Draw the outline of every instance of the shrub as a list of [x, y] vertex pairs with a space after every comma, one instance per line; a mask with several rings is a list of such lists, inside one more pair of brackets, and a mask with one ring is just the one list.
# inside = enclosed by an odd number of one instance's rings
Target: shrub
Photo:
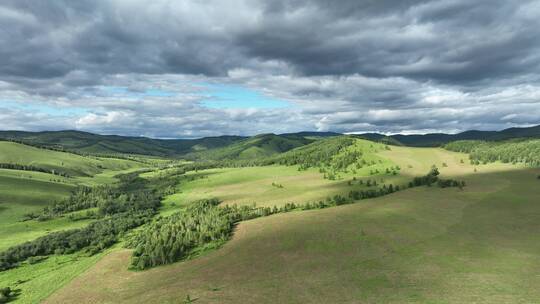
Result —
[[12, 290], [8, 287], [4, 288], [0, 288], [0, 303], [6, 303], [10, 301], [13, 297], [14, 295]]
[[45, 256], [33, 256], [29, 258], [28, 258], [27, 262], [30, 264], [36, 264], [47, 259], [49, 257]]

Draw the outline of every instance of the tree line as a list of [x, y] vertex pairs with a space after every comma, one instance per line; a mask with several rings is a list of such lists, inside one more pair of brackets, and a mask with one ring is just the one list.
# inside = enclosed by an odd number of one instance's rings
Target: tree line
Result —
[[137, 270], [142, 270], [160, 265], [169, 264], [185, 258], [201, 250], [218, 247], [228, 240], [232, 234], [234, 226], [238, 222], [259, 217], [301, 209], [303, 206], [292, 203], [288, 203], [280, 207], [274, 206], [273, 208], [267, 207], [227, 205], [222, 207], [218, 206], [221, 202], [215, 198], [197, 201], [191, 204], [185, 209], [170, 216], [157, 218], [133, 235], [127, 242], [127, 247], [134, 249], [131, 260], [130, 267]]
[[[150, 221], [155, 215], [161, 204], [162, 198], [177, 181], [173, 178], [159, 178], [151, 183], [146, 183], [136, 174], [130, 174], [122, 177], [122, 182], [114, 189], [103, 188], [95, 189], [86, 189], [74, 192], [71, 198], [66, 201], [78, 203], [80, 208], [91, 206], [98, 206], [99, 219], [83, 228], [54, 232], [25, 243], [11, 247], [0, 253], [0, 271], [16, 267], [22, 262], [32, 257], [47, 256], [53, 254], [69, 254], [82, 250], [89, 254], [95, 254], [117, 242], [120, 237], [130, 230]], [[72, 209], [68, 204], [56, 205], [56, 212], [62, 213]], [[132, 185], [142, 185], [136, 187]]]
[[[206, 199], [194, 202], [185, 209], [170, 216], [157, 218], [134, 234], [127, 243], [127, 247], [134, 249], [130, 264], [131, 269], [142, 270], [160, 265], [169, 264], [186, 258], [202, 250], [219, 247], [231, 237], [235, 224], [241, 221], [274, 214], [300, 210], [320, 209], [352, 203], [356, 200], [376, 197], [392, 193], [404, 188], [390, 184], [377, 190], [373, 189], [361, 191], [351, 191], [348, 197], [340, 195], [329, 196], [324, 200], [303, 204], [287, 203], [280, 207], [261, 207], [244, 205], [240, 206], [234, 205], [218, 206], [221, 202], [217, 199]], [[442, 187], [447, 186], [464, 186], [464, 182], [459, 182], [452, 180], [443, 180], [438, 178], [439, 170], [434, 166], [426, 176], [420, 177], [411, 182], [410, 187], [436, 184]]]
[[476, 165], [499, 161], [506, 163], [523, 163], [530, 166], [536, 167], [540, 167], [540, 139], [516, 139], [518, 140], [496, 141], [490, 141], [468, 140], [457, 141], [446, 144], [444, 148], [451, 151], [468, 153], [471, 163]]
[[148, 168], [134, 172], [116, 175], [115, 177], [119, 179], [118, 185], [108, 185], [92, 187], [82, 186], [77, 187], [67, 198], [56, 201], [50, 205], [45, 207], [40, 213], [31, 213], [25, 214], [24, 220], [30, 220], [35, 219], [39, 221], [44, 221], [61, 216], [65, 214], [81, 210], [98, 207], [98, 215], [101, 217], [135, 208], [133, 203], [141, 199], [145, 202], [146, 198], [140, 198], [141, 195], [147, 195], [140, 191], [131, 191], [137, 189], [143, 189], [145, 186], [145, 180], [137, 176], [142, 173], [148, 172]]
[[71, 176], [70, 175], [64, 172], [58, 170], [39, 167], [31, 165], [24, 165], [12, 163], [0, 163], [0, 168], [3, 169], [19, 170], [26, 171], [30, 171], [46, 173], [64, 177], [68, 178]]

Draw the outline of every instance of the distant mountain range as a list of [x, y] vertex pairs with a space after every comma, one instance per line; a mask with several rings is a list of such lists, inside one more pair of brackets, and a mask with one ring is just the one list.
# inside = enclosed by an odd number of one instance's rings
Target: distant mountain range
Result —
[[511, 128], [500, 131], [483, 131], [473, 130], [455, 134], [435, 133], [419, 135], [405, 135], [399, 134], [387, 136], [379, 133], [370, 133], [360, 134], [356, 136], [370, 140], [379, 141], [385, 141], [389, 143], [410, 146], [417, 146], [421, 147], [434, 146], [438, 146], [450, 142], [460, 140], [485, 140], [490, 141], [503, 140], [515, 138], [540, 138], [540, 125], [536, 126], [523, 128]]
[[246, 137], [238, 136], [228, 136], [208, 137], [197, 139], [155, 139], [143, 137], [134, 137], [111, 135], [101, 135], [79, 131], [68, 130], [66, 131], [52, 131], [36, 132], [14, 131], [0, 131], [0, 139], [17, 141], [31, 145], [90, 154], [135, 154], [157, 156], [169, 156], [180, 155], [198, 151], [217, 148], [229, 145], [240, 140], [246, 139]]
[[[90, 154], [135, 154], [157, 156], [175, 156], [186, 155], [211, 159], [223, 159], [231, 157], [247, 157], [266, 156], [277, 153], [281, 153], [312, 142], [315, 138], [338, 136], [343, 134], [332, 132], [303, 132], [279, 134], [263, 134], [251, 137], [237, 136], [225, 136], [207, 137], [196, 139], [155, 139], [143, 137], [134, 137], [111, 135], [101, 135], [79, 131], [68, 130], [62, 131], [28, 132], [24, 131], [0, 131], [0, 139], [16, 141], [32, 145]], [[388, 136], [377, 133], [371, 133], [359, 134], [354, 136], [370, 140], [386, 142], [390, 144], [412, 146], [438, 146], [452, 141], [472, 139], [479, 140], [502, 140], [516, 138], [540, 138], [540, 126], [521, 128], [511, 128], [500, 131], [468, 131], [456, 134], [437, 133], [420, 135], [394, 135]]]

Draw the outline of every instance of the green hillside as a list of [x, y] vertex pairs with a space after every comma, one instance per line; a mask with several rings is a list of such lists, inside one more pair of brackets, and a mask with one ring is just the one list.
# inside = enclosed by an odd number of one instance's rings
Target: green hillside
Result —
[[[220, 147], [189, 153], [192, 161], [157, 159], [140, 161], [80, 155], [43, 149], [11, 142], [0, 142], [0, 164], [26, 165], [21, 169], [0, 169], [0, 259], [4, 271], [0, 271], [0, 285], [21, 289], [15, 303], [69, 303], [76, 302], [153, 303], [182, 302], [188, 297], [202, 303], [335, 303], [431, 303], [486, 303], [531, 302], [538, 297], [535, 279], [530, 285], [531, 266], [539, 262], [540, 245], [535, 240], [538, 220], [537, 165], [538, 140], [517, 140], [501, 142], [468, 141], [449, 144], [444, 148], [417, 148], [376, 143], [353, 136], [308, 136], [263, 134]], [[66, 172], [70, 177], [35, 171], [42, 168]], [[433, 170], [440, 173], [432, 183], [422, 183]]]
[[[62, 219], [44, 222], [27, 221], [23, 222], [24, 215], [40, 211], [45, 207], [67, 196], [80, 185], [97, 185], [110, 183], [116, 181], [115, 175], [139, 169], [145, 164], [128, 160], [111, 158], [84, 157], [75, 154], [48, 150], [11, 142], [0, 142], [0, 164], [4, 166], [9, 165], [23, 166], [27, 170], [0, 169], [0, 249], [25, 241], [33, 239], [52, 231], [78, 227], [85, 225], [88, 221], [71, 222], [66, 219]], [[65, 173], [65, 175], [51, 174], [51, 172], [58, 173]], [[42, 170], [46, 172], [36, 172], [35, 169]]]
[[[155, 139], [144, 137], [137, 137], [110, 135], [102, 135], [85, 132], [68, 130], [64, 131], [27, 132], [23, 131], [0, 131], [0, 139], [22, 142], [31, 145], [95, 155], [141, 155], [165, 157], [180, 157], [186, 155], [191, 158], [218, 159], [251, 159], [283, 152], [313, 140], [332, 137], [338, 137], [343, 134], [331, 132], [307, 132], [287, 133], [278, 135], [266, 134], [251, 137], [233, 136], [227, 136], [207, 137], [195, 139]], [[468, 131], [456, 134], [445, 134], [441, 133], [410, 135], [392, 135], [388, 136], [376, 133], [368, 133], [356, 135], [356, 137], [394, 145], [419, 146], [437, 146], [459, 140], [504, 140], [516, 138], [540, 138], [540, 126], [526, 128], [511, 128], [500, 131]], [[216, 150], [215, 152], [197, 153], [210, 150]], [[263, 143], [259, 141], [268, 141]]]
[[154, 139], [143, 137], [131, 137], [112, 135], [101, 135], [78, 131], [57, 131], [35, 132], [11, 131], [0, 131], [0, 139], [13, 140], [33, 145], [91, 154], [128, 154], [162, 156], [173, 156], [201, 150], [216, 148], [228, 145], [244, 138], [237, 136], [229, 136], [209, 137], [198, 139], [173, 139], [169, 140], [159, 139]]
[[260, 134], [232, 144], [226, 147], [214, 149], [186, 155], [185, 157], [189, 159], [210, 160], [245, 160], [249, 159], [254, 160], [276, 155], [310, 143], [314, 141], [301, 136], [293, 135]]
[[92, 176], [107, 169], [114, 170], [124, 170], [141, 165], [133, 161], [108, 158], [85, 157], [74, 154], [38, 148], [31, 146], [10, 142], [4, 142], [0, 141], [0, 163], [27, 165], [54, 170], [65, 173], [71, 176]]
[[515, 139], [515, 140], [491, 142], [470, 140], [458, 141], [450, 143], [444, 146], [444, 148], [453, 151], [469, 153], [471, 162], [478, 164], [481, 163], [488, 163], [500, 161], [506, 163], [523, 163], [533, 167], [540, 167], [540, 139], [525, 139], [519, 140]]
[[[540, 244], [537, 239], [540, 194], [536, 191], [538, 170], [507, 164], [474, 165], [464, 161], [468, 155], [434, 148], [377, 147], [359, 140], [339, 151], [341, 155], [355, 150], [364, 151], [363, 157], [376, 157], [388, 165], [381, 165], [377, 160], [373, 168], [396, 164], [402, 168], [398, 175], [376, 175], [377, 179], [408, 179], [426, 172], [433, 165], [438, 166], [444, 178], [464, 179], [467, 185], [464, 189], [431, 187], [419, 187], [338, 207], [279, 214], [243, 222], [235, 230], [233, 239], [220, 248], [189, 260], [141, 272], [128, 271], [132, 251], [118, 250], [106, 256], [88, 271], [51, 296], [45, 303], [60, 303], [84, 301], [126, 303], [171, 303], [190, 298], [202, 303], [513, 303], [534, 303], [540, 296], [536, 287], [540, 280], [535, 274], [535, 267], [540, 261]], [[206, 195], [220, 198], [227, 202], [268, 202], [283, 190], [296, 202], [318, 199], [309, 194], [316, 189], [345, 193], [358, 185], [347, 183], [355, 177], [375, 178], [365, 171], [352, 174], [352, 166], [335, 181], [326, 179], [314, 168], [294, 172], [297, 165], [289, 167], [274, 166], [259, 168], [212, 169], [193, 173], [179, 188], [182, 192], [166, 199], [167, 208], [182, 208], [182, 204]], [[283, 188], [275, 187], [272, 181], [282, 184]], [[98, 283], [89, 286], [89, 281]]]
[[56, 201], [60, 200], [69, 196], [70, 192], [76, 189], [76, 185], [68, 181], [61, 181], [55, 176], [43, 173], [0, 169], [0, 252], [12, 246], [28, 241], [55, 231], [77, 228], [87, 225], [89, 220], [71, 221], [67, 218], [61, 218], [48, 221], [23, 221], [26, 214], [40, 212], [45, 207]]
[[388, 136], [376, 133], [372, 133], [360, 134], [359, 136], [366, 139], [376, 141], [385, 141], [391, 144], [394, 144], [410, 146], [431, 147], [440, 146], [454, 141], [467, 140], [473, 140], [496, 141], [520, 138], [540, 138], [540, 126], [532, 126], [534, 127], [518, 128], [510, 128], [499, 131], [479, 131], [475, 130], [467, 131], [455, 134], [433, 133], [431, 134], [418, 134], [408, 135], [398, 134]]

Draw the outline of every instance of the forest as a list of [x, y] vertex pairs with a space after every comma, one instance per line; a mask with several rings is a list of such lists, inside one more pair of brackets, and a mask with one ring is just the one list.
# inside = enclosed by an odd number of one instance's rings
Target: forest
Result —
[[148, 184], [139, 176], [140, 171], [120, 176], [120, 183], [116, 186], [106, 186], [91, 188], [80, 188], [73, 192], [68, 199], [58, 202], [51, 207], [46, 207], [40, 215], [28, 215], [27, 219], [45, 220], [78, 210], [97, 207], [97, 220], [82, 228], [53, 232], [33, 240], [11, 247], [0, 253], [0, 271], [16, 267], [22, 262], [30, 258], [47, 256], [53, 254], [68, 254], [83, 250], [88, 254], [95, 254], [117, 242], [122, 235], [132, 229], [150, 221], [154, 216], [160, 206], [163, 195], [167, 194], [171, 186], [176, 183], [176, 179], [160, 178]]
[[536, 167], [540, 166], [540, 139], [513, 139], [515, 140], [499, 141], [489, 141], [467, 140], [452, 142], [445, 145], [444, 148], [451, 151], [458, 152], [468, 153], [472, 164], [484, 164], [499, 161], [505, 163], [522, 163], [532, 167]]
[[[9, 269], [30, 258], [36, 259], [53, 254], [68, 254], [82, 250], [89, 254], [95, 254], [117, 242], [120, 237], [133, 228], [149, 223], [131, 238], [129, 244], [135, 249], [131, 265], [135, 269], [143, 269], [180, 260], [201, 249], [210, 246], [218, 246], [229, 238], [236, 223], [242, 220], [295, 210], [317, 209], [352, 203], [356, 200], [376, 197], [392, 193], [408, 187], [436, 184], [440, 187], [464, 187], [464, 182], [439, 179], [439, 170], [434, 166], [427, 175], [415, 178], [407, 185], [377, 185], [376, 181], [367, 180], [365, 185], [376, 189], [358, 190], [351, 190], [347, 196], [338, 195], [330, 196], [324, 200], [302, 204], [288, 203], [281, 207], [231, 206], [218, 206], [218, 199], [202, 200], [171, 216], [153, 219], [161, 205], [163, 196], [174, 192], [175, 178], [188, 172], [217, 167], [228, 166], [230, 161], [211, 161], [185, 164], [174, 167], [172, 171], [150, 182], [138, 175], [152, 170], [146, 169], [116, 176], [119, 181], [116, 185], [108, 185], [93, 187], [77, 187], [68, 198], [58, 201], [43, 209], [41, 213], [26, 214], [25, 220], [46, 221], [55, 218], [69, 215], [72, 220], [81, 219], [71, 213], [82, 210], [88, 210], [81, 218], [92, 218], [96, 220], [83, 228], [50, 233], [34, 240], [9, 248], [0, 254], [0, 270]], [[371, 164], [362, 159], [362, 151], [343, 151], [354, 143], [354, 139], [342, 136], [324, 139], [294, 150], [261, 160], [262, 164], [298, 165], [300, 171], [312, 167], [319, 167], [327, 178], [339, 171], [345, 171], [351, 164], [357, 164], [357, 168]], [[398, 166], [386, 169], [386, 174], [395, 173], [401, 169]]]
[[[393, 193], [406, 188], [390, 184], [379, 188], [359, 191], [354, 190], [350, 191], [348, 197], [340, 195], [329, 196], [324, 200], [302, 204], [288, 203], [280, 207], [269, 207], [226, 205], [218, 206], [222, 202], [218, 199], [205, 199], [192, 203], [183, 210], [167, 217], [159, 217], [154, 220], [129, 238], [127, 247], [134, 249], [131, 261], [131, 269], [142, 270], [160, 265], [169, 264], [197, 254], [205, 250], [219, 247], [231, 237], [235, 224], [241, 221], [274, 214], [301, 210], [320, 209], [352, 203], [357, 200], [377, 197]], [[438, 169], [434, 167], [424, 176], [414, 178], [407, 187], [430, 186], [434, 184], [442, 188], [449, 187], [465, 187], [465, 182], [448, 179], [440, 179]]]

